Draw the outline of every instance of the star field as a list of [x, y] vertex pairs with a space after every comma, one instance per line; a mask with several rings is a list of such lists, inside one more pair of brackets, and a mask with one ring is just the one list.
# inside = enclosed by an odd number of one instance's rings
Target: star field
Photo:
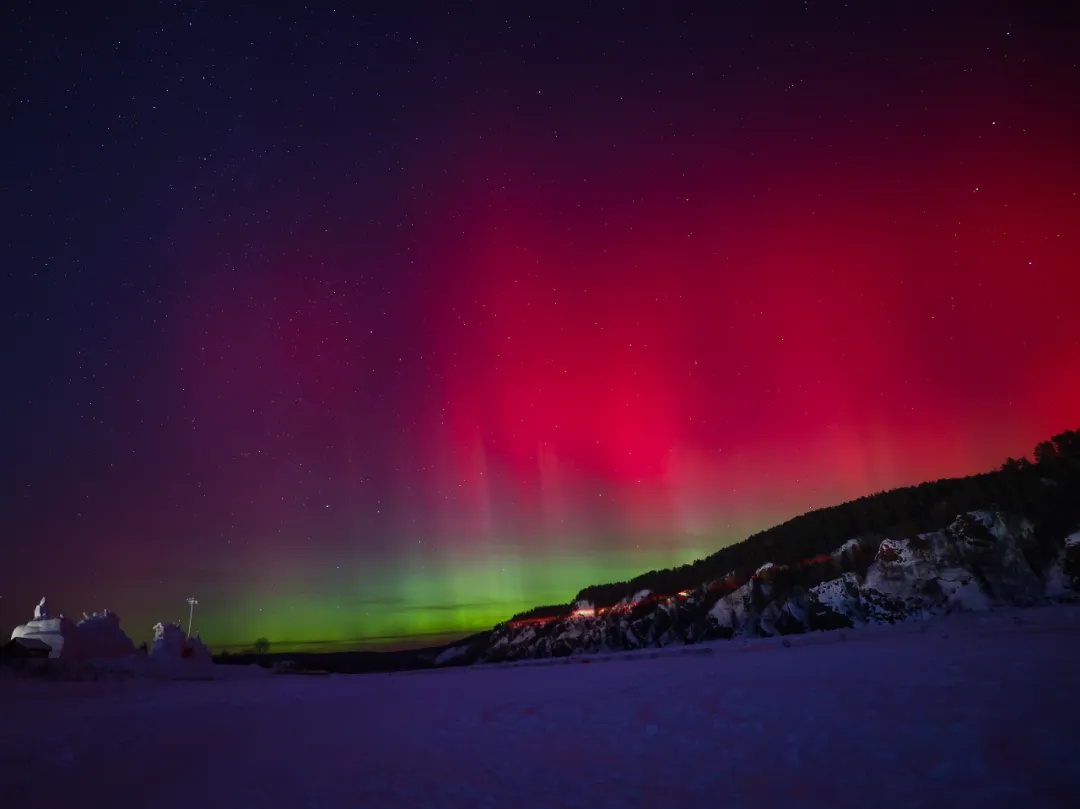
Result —
[[238, 5], [182, 1], [142, 4], [125, 14], [94, 6], [28, 4], [5, 14], [3, 46], [13, 78], [5, 99], [5, 375], [0, 620], [13, 627], [43, 594], [69, 615], [109, 607], [138, 639], [157, 621], [186, 618], [186, 596], [197, 595], [196, 625], [210, 645], [362, 646], [419, 643], [477, 630], [539, 603], [565, 602], [584, 586], [693, 560], [794, 514], [893, 486], [985, 470], [1074, 424], [1080, 410], [1078, 76], [1071, 21], [1056, 10], [983, 3], [909, 4], [892, 11], [826, 2], [700, 6], [653, 14], [614, 7], [515, 15], [483, 6], [359, 12], [327, 3]]

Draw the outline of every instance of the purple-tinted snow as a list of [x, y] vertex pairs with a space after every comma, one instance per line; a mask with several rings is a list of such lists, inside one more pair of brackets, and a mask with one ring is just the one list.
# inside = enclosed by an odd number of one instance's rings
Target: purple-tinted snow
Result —
[[1061, 607], [944, 618], [927, 624], [854, 630], [743, 643], [739, 641], [551, 663], [387, 675], [246, 677], [240, 672], [218, 681], [58, 683], [6, 679], [0, 682], [0, 769], [5, 806], [280, 807], [626, 807], [699, 806], [744, 807], [1035, 807], [1072, 806], [1080, 783], [1080, 607]]

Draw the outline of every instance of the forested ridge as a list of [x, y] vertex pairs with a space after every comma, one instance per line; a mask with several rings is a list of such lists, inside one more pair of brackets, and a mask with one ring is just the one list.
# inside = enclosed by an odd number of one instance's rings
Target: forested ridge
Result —
[[[1029, 560], [1039, 565], [1050, 557], [1063, 535], [1080, 528], [1080, 431], [1069, 430], [1037, 444], [1031, 458], [1008, 458], [998, 470], [961, 478], [942, 479], [869, 495], [841, 504], [811, 511], [723, 548], [708, 557], [680, 567], [646, 572], [628, 581], [592, 585], [580, 591], [574, 601], [586, 600], [598, 607], [608, 607], [641, 590], [671, 594], [730, 576], [741, 580], [767, 562], [790, 564], [834, 551], [851, 538], [874, 548], [884, 538], [908, 538], [944, 527], [959, 514], [979, 509], [1024, 515], [1034, 526], [1036, 542], [1032, 551], [1047, 558]], [[572, 605], [546, 605], [518, 614], [512, 620], [565, 615]]]

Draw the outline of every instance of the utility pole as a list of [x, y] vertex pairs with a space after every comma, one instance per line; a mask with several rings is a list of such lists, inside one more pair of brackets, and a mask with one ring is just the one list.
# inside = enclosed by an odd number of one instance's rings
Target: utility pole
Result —
[[187, 635], [190, 639], [192, 624], [194, 606], [199, 603], [194, 597], [190, 597], [186, 599], [186, 600], [190, 607], [189, 612], [189, 623]]

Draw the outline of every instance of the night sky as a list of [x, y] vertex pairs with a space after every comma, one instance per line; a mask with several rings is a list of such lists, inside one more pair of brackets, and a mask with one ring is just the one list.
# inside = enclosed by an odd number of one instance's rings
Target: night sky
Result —
[[422, 643], [487, 627], [533, 604], [566, 602], [582, 587], [692, 560], [803, 511], [898, 485], [987, 470], [1080, 421], [1080, 78], [1073, 20], [1031, 3], [708, 3], [669, 12], [610, 10], [506, 16], [484, 5], [421, 13], [347, 11], [351, 5], [178, 2], [133, 3], [126, 17], [113, 4], [25, 5], [0, 21], [5, 70], [2, 178], [4, 335], [0, 631], [28, 619], [42, 594], [69, 616], [110, 607], [139, 641], [157, 620], [187, 620], [186, 596], [199, 597], [194, 626], [218, 648], [267, 636], [277, 648]]

